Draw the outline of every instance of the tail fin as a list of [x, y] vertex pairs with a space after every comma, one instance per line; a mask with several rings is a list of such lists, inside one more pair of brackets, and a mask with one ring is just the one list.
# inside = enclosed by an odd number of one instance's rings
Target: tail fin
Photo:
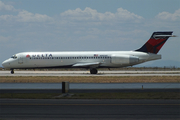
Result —
[[148, 41], [139, 49], [135, 50], [136, 51], [144, 52], [149, 53], [153, 53], [157, 54], [161, 48], [167, 40], [169, 37], [176, 37], [171, 34], [174, 32], [170, 31], [168, 32], [154, 32]]

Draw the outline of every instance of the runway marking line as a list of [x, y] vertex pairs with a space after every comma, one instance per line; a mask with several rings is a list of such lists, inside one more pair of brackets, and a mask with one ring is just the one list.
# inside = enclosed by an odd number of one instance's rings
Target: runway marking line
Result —
[[0, 106], [3, 105], [3, 106], [8, 105], [12, 105], [13, 106], [17, 105], [24, 106], [22, 105], [32, 106], [30, 105], [37, 106], [136, 106], [134, 105], [143, 106], [144, 105], [149, 106], [153, 106], [151, 105], [157, 106], [161, 106], [165, 105], [170, 106], [171, 105], [176, 106], [180, 106], [180, 104], [14, 104], [2, 103], [4, 104], [0, 104]]

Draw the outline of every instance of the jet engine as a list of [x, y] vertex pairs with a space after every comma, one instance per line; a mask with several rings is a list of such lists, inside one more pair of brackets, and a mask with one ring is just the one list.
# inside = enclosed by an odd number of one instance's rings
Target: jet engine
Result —
[[139, 58], [135, 56], [127, 55], [112, 55], [111, 58], [111, 63], [116, 64], [124, 65], [125, 64], [131, 64], [138, 63], [139, 62]]

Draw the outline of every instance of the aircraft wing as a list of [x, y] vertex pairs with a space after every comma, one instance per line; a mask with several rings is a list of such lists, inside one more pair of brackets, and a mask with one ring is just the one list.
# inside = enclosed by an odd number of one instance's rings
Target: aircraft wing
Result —
[[77, 63], [72, 66], [73, 67], [90, 67], [94, 68], [98, 67], [101, 63], [99, 62], [93, 62], [91, 63]]

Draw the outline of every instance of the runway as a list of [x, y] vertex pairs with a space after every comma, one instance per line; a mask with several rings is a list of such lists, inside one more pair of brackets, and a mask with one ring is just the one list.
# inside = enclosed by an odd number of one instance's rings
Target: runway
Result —
[[37, 100], [29, 99], [31, 100], [16, 99], [12, 100], [8, 99], [0, 99], [0, 118], [3, 119], [34, 119], [32, 120], [41, 119], [49, 120], [52, 119], [64, 119], [68, 120], [85, 119], [91, 120], [89, 119], [97, 120], [101, 119], [105, 120], [120, 119], [179, 119], [180, 117], [180, 101], [178, 100], [133, 100], [105, 99], [78, 99], [80, 100], [72, 99], [63, 99], [59, 100], [55, 99], [41, 99]]
[[180, 76], [180, 71], [98, 71], [98, 74], [93, 74], [93, 75], [88, 71], [16, 71], [16, 69], [14, 74], [10, 74], [10, 71], [0, 71], [0, 76]]

